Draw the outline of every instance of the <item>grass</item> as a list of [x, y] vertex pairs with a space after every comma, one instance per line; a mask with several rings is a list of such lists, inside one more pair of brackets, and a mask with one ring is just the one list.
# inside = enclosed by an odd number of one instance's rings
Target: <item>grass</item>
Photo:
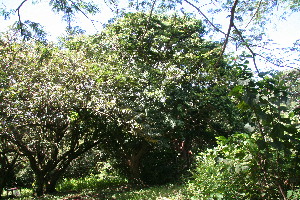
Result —
[[130, 191], [117, 194], [115, 194], [111, 197], [114, 199], [127, 200], [127, 199], [134, 200], [160, 200], [158, 199], [165, 200], [181, 200], [188, 199], [185, 193], [185, 189], [183, 185], [176, 185], [171, 184], [167, 185], [159, 186], [154, 187], [144, 188], [143, 189]]
[[129, 184], [127, 180], [119, 177], [115, 177], [111, 176], [105, 177], [98, 175], [92, 175], [87, 177], [78, 179], [65, 179], [60, 182], [57, 186], [58, 192], [54, 194], [50, 195], [46, 195], [41, 198], [36, 198], [32, 197], [33, 189], [22, 189], [21, 196], [13, 198], [8, 198], [4, 192], [4, 199], [13, 199], [26, 200], [32, 199], [55, 200], [79, 200], [83, 199], [90, 200], [97, 199], [106, 200], [115, 200], [113, 199], [122, 200], [182, 200], [187, 199], [185, 193], [185, 187], [182, 185], [171, 184], [159, 186], [148, 187], [146, 186]]

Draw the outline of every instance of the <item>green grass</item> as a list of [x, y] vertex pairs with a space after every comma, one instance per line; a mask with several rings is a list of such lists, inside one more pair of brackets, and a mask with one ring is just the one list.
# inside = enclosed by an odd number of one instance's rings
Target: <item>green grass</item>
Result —
[[165, 200], [180, 200], [189, 199], [186, 194], [186, 193], [185, 189], [183, 185], [176, 185], [170, 184], [168, 185], [159, 186], [153, 187], [145, 188], [137, 190], [134, 190], [117, 194], [112, 195], [112, 199], [125, 200], [129, 200], [127, 199], [134, 200], [160, 200], [158, 199]]
[[[22, 190], [22, 197], [10, 198], [11, 199], [27, 200], [32, 199], [50, 200], [81, 199], [91, 200], [94, 199], [107, 199], [112, 200], [110, 199], [125, 200], [185, 200], [189, 199], [185, 194], [184, 186], [176, 185], [167, 185], [154, 187], [142, 188], [138, 189], [133, 186], [123, 185], [125, 186], [113, 187], [108, 188], [101, 190], [95, 190], [93, 191], [89, 190], [85, 190], [81, 192], [70, 191], [68, 192], [59, 192], [55, 194], [51, 195], [46, 195], [40, 198], [35, 198], [31, 196], [33, 190], [29, 189]], [[4, 199], [8, 199], [8, 198], [4, 196]]]
[[[88, 199], [86, 200], [99, 199], [103, 200], [107, 199], [110, 200], [114, 199], [121, 200], [181, 200], [190, 199], [185, 196], [185, 189], [183, 185], [175, 185], [171, 184], [167, 185], [159, 186], [148, 187], [139, 185], [135, 185], [129, 184], [127, 180], [118, 178], [117, 177], [103, 178], [102, 179], [98, 176], [88, 176], [88, 177], [77, 179], [79, 180], [71, 179], [65, 179], [57, 185], [58, 193], [50, 195], [46, 195], [41, 198], [36, 198], [32, 197], [32, 189], [22, 189], [22, 196], [9, 199], [18, 199], [22, 200], [33, 199], [56, 200], [77, 199]], [[3, 199], [8, 199], [5, 195]]]
[[79, 192], [86, 191], [93, 191], [102, 190], [111, 187], [119, 186], [120, 185], [124, 185], [128, 183], [129, 182], [125, 179], [117, 176], [104, 176], [101, 174], [95, 174], [97, 175], [92, 175], [85, 177], [77, 179], [63, 179], [56, 187], [57, 191], [62, 192], [75, 191]]

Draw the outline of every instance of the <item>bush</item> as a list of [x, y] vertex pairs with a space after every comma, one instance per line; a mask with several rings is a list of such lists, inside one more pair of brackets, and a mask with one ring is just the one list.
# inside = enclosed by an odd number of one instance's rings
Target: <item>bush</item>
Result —
[[213, 149], [209, 149], [205, 152], [200, 154], [197, 158], [197, 163], [193, 174], [193, 178], [189, 183], [188, 190], [193, 198], [200, 199], [281, 199], [289, 197], [291, 199], [298, 199], [299, 191], [294, 188], [299, 185], [295, 177], [299, 176], [300, 172], [298, 167], [294, 165], [294, 159], [295, 155], [287, 156], [283, 150], [279, 150], [270, 146], [265, 149], [260, 149], [259, 144], [263, 140], [257, 139], [258, 135], [254, 134], [250, 135], [246, 134], [236, 134], [228, 138], [222, 137], [218, 137], [218, 146]]
[[257, 147], [253, 138], [246, 134], [237, 134], [228, 139], [224, 137], [218, 137], [218, 146], [213, 149], [209, 149], [205, 152], [200, 154], [197, 158], [197, 162], [195, 170], [193, 172], [193, 178], [188, 185], [188, 190], [190, 193], [192, 199], [261, 199], [260, 188], [261, 187], [259, 177], [256, 173], [258, 173], [256, 169], [257, 167], [255, 158], [257, 155]]
[[289, 200], [299, 200], [300, 198], [300, 189], [296, 189], [294, 190], [290, 190], [287, 192], [287, 196]]

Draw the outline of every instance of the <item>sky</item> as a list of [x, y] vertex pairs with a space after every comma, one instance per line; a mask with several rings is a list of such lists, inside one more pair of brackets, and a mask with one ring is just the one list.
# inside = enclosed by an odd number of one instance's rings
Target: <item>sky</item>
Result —
[[[64, 34], [66, 26], [67, 26], [66, 22], [62, 21], [62, 14], [58, 14], [53, 12], [47, 1], [42, 1], [35, 5], [31, 3], [31, 0], [24, 3], [20, 11], [21, 13], [21, 17], [22, 21], [29, 20], [40, 23], [42, 25], [43, 25], [48, 35], [48, 39], [52, 40], [56, 40], [60, 36]], [[113, 16], [113, 15], [108, 7], [103, 5], [101, 13], [90, 17], [91, 19], [95, 20], [94, 24], [96, 25], [96, 29], [93, 25], [89, 19], [80, 14], [76, 15], [76, 20], [73, 25], [77, 25], [81, 27], [88, 32], [86, 34], [92, 34], [97, 33], [97, 31], [101, 30], [103, 22], [104, 24], [108, 19]], [[0, 7], [5, 7], [8, 9], [16, 9], [20, 4], [24, 0], [0, 0]], [[6, 30], [11, 23], [18, 20], [18, 15], [13, 15], [9, 20], [5, 20], [1, 19], [0, 28], [2, 31]]]
[[[288, 54], [282, 54], [278, 49], [287, 47], [291, 47], [296, 40], [300, 39], [300, 12], [292, 14], [285, 19], [287, 20], [280, 20], [281, 11], [279, 11], [272, 16], [273, 23], [267, 24], [267, 35], [264, 37], [273, 41], [277, 45], [268, 46], [271, 52], [277, 50], [278, 56], [289, 57], [292, 59], [300, 55], [292, 53]], [[40, 23], [48, 34], [48, 39], [54, 41], [60, 36], [64, 34], [67, 23], [62, 20], [62, 15], [53, 13], [47, 0], [34, 0], [40, 3], [33, 5], [31, 0], [26, 1], [21, 8], [21, 17], [23, 21], [28, 20]], [[102, 12], [89, 18], [94, 20], [94, 24], [88, 19], [80, 13], [76, 16], [76, 20], [73, 25], [77, 25], [86, 30], [86, 34], [94, 34], [102, 30], [103, 24], [107, 22], [113, 15], [108, 6], [101, 1], [99, 5]], [[18, 7], [23, 0], [0, 0], [0, 8], [15, 9]], [[18, 20], [17, 15], [13, 15], [9, 20], [0, 19], [0, 30], [3, 31], [7, 30], [9, 25]], [[215, 18], [216, 23], [220, 24], [224, 24], [223, 29], [225, 33], [228, 27], [228, 18], [221, 16]], [[294, 67], [300, 68], [300, 67], [297, 63]], [[193, 8], [189, 8], [193, 13]], [[223, 35], [219, 35], [219, 37], [224, 37]], [[94, 0], [95, 3], [98, 0]]]
[[295, 14], [291, 14], [286, 20], [282, 21], [278, 21], [278, 23], [272, 27], [269, 28], [270, 32], [269, 33], [269, 37], [273, 39], [276, 43], [287, 46], [291, 46], [296, 40], [300, 39], [300, 14], [298, 13], [293, 13]]

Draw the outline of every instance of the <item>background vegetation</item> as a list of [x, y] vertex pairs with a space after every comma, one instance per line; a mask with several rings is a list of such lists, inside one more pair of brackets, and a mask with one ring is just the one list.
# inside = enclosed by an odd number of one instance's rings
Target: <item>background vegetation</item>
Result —
[[[70, 199], [298, 199], [300, 175], [299, 95], [300, 77], [299, 69], [266, 72], [256, 63], [258, 55], [253, 47], [259, 41], [237, 27], [244, 21], [241, 13], [250, 13], [254, 24], [262, 23], [267, 18], [266, 14], [280, 4], [287, 5], [280, 1], [273, 5], [265, 1], [254, 1], [252, 7], [245, 1], [218, 1], [224, 10], [230, 10], [230, 25], [223, 42], [216, 42], [205, 39], [210, 26], [222, 33], [193, 2], [184, 1], [197, 10], [206, 19], [202, 21], [188, 14], [177, 12], [178, 1], [131, 2], [130, 6], [136, 5], [137, 12], [121, 12], [96, 35], [86, 35], [77, 27], [72, 27], [72, 20], [77, 11], [85, 14], [98, 12], [96, 5], [80, 1], [50, 1], [50, 6], [57, 12], [63, 12], [67, 25], [67, 35], [56, 42], [48, 42], [39, 24], [21, 20], [20, 9], [26, 0], [15, 11], [20, 18], [8, 33], [1, 33], [0, 42], [1, 72], [0, 115], [0, 191], [12, 187], [22, 187], [21, 198]], [[226, 47], [232, 42], [238, 43], [246, 50], [238, 55], [225, 54]], [[288, 1], [288, 9], [296, 13], [300, 5], [295, 1]], [[2, 15], [7, 17], [14, 12], [1, 9]], [[267, 58], [275, 64], [279, 61]], [[249, 69], [251, 60], [254, 70]], [[7, 198], [7, 193], [3, 191], [3, 197]], [[172, 14], [165, 13], [173, 9]]]

